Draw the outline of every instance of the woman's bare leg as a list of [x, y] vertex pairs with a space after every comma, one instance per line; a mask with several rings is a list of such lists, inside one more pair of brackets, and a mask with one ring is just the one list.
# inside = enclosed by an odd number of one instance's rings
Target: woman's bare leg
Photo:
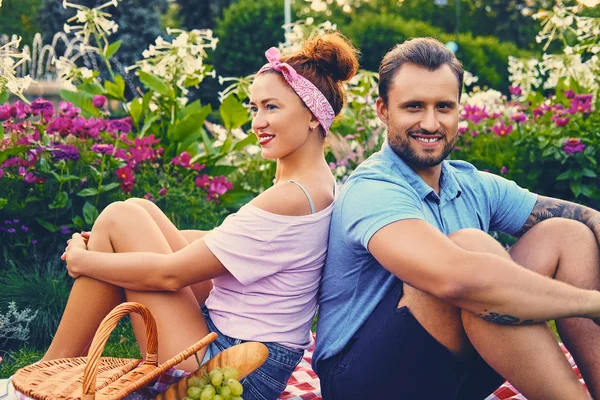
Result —
[[[208, 330], [194, 295], [189, 287], [176, 292], [145, 292], [125, 290], [125, 295], [128, 301], [135, 301], [143, 304], [150, 309], [157, 323], [159, 342], [159, 361], [164, 361], [205, 336]], [[132, 203], [117, 202], [110, 205], [101, 213], [93, 227], [88, 244], [89, 250], [115, 252], [154, 252], [164, 254], [172, 252], [170, 244], [157, 224], [144, 208]], [[89, 306], [82, 306], [93, 293], [80, 290], [68, 301], [80, 305], [66, 310], [55, 339], [57, 343], [55, 347], [69, 347], [73, 340], [88, 343], [90, 338], [80, 333], [83, 318], [90, 313]], [[145, 333], [142, 319], [137, 315], [132, 315], [132, 322], [142, 354], [145, 354]], [[198, 368], [195, 359], [188, 359], [178, 366], [189, 371]], [[93, 317], [97, 325], [106, 313]], [[52, 359], [55, 353], [50, 353], [44, 359]], [[204, 349], [197, 354], [202, 358]]]
[[[178, 251], [192, 242], [202, 237], [209, 232], [203, 231], [180, 231], [160, 209], [158, 206], [149, 200], [137, 198], [131, 198], [125, 201], [127, 203], [132, 203], [143, 207], [149, 214], [158, 226], [169, 244], [173, 252]], [[212, 281], [207, 281], [191, 285], [191, 289], [200, 305], [204, 304], [212, 288]]]

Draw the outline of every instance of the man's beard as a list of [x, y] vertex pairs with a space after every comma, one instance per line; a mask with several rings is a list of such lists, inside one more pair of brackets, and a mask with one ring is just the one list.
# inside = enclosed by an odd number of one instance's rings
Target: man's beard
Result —
[[[432, 133], [417, 129], [415, 130], [409, 130], [403, 134], [392, 134], [388, 133], [388, 141], [393, 151], [408, 164], [414, 167], [431, 167], [439, 165], [453, 150], [458, 138], [458, 135], [449, 143], [447, 139], [447, 134], [443, 131], [437, 131]], [[410, 141], [413, 134], [430, 135], [434, 136], [435, 135], [441, 136], [440, 140], [444, 146], [442, 153], [438, 156], [425, 150], [426, 155], [419, 155], [411, 145]]]

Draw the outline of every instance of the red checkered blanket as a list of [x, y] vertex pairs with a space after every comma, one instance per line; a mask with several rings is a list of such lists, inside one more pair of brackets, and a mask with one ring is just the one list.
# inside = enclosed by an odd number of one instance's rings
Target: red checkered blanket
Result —
[[[305, 356], [294, 372], [288, 383], [286, 390], [282, 394], [279, 400], [321, 400], [320, 385], [318, 378], [311, 368], [311, 363], [314, 346], [305, 352]], [[127, 397], [126, 400], [147, 400], [166, 390], [170, 384], [178, 381], [181, 377], [187, 374], [181, 370], [171, 369], [161, 376], [154, 384]], [[510, 383], [506, 382], [490, 396], [484, 400], [527, 400]], [[572, 357], [565, 347], [561, 344], [563, 350], [574, 371], [583, 385], [585, 385], [578, 369]], [[25, 400], [30, 399], [20, 393], [19, 400]]]

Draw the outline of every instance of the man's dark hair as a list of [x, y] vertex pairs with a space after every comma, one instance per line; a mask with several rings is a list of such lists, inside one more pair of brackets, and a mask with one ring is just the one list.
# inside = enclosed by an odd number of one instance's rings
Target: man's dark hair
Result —
[[434, 71], [447, 64], [458, 79], [459, 99], [462, 91], [464, 71], [462, 65], [452, 52], [439, 41], [432, 38], [415, 38], [397, 45], [385, 55], [381, 62], [379, 70], [379, 95], [386, 105], [388, 101], [388, 90], [397, 72], [404, 63], [411, 63], [430, 71]]

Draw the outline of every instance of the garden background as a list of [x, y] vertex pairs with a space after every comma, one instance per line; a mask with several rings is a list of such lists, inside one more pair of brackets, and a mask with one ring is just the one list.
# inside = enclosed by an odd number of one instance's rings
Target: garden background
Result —
[[[378, 60], [397, 43], [415, 36], [435, 36], [455, 52], [467, 71], [461, 106], [460, 139], [451, 157], [467, 160], [481, 169], [505, 176], [534, 192], [600, 208], [600, 182], [597, 163], [600, 140], [599, 92], [600, 84], [600, 8], [597, 1], [515, 0], [292, 0], [292, 23], [284, 26], [284, 0], [72, 0], [0, 0], [0, 151], [0, 379], [41, 357], [56, 329], [72, 283], [59, 257], [73, 231], [89, 230], [101, 210], [111, 202], [134, 196], [152, 200], [182, 229], [210, 229], [273, 183], [275, 163], [261, 159], [245, 104], [252, 75], [264, 62], [264, 51], [275, 44], [284, 52], [295, 49], [302, 38], [317, 31], [338, 30], [351, 39], [360, 50], [361, 71], [348, 86], [348, 106], [334, 123], [326, 157], [341, 183], [361, 161], [380, 148], [386, 133], [375, 112]], [[123, 322], [113, 336], [104, 354], [125, 357], [140, 356], [129, 325]]]

